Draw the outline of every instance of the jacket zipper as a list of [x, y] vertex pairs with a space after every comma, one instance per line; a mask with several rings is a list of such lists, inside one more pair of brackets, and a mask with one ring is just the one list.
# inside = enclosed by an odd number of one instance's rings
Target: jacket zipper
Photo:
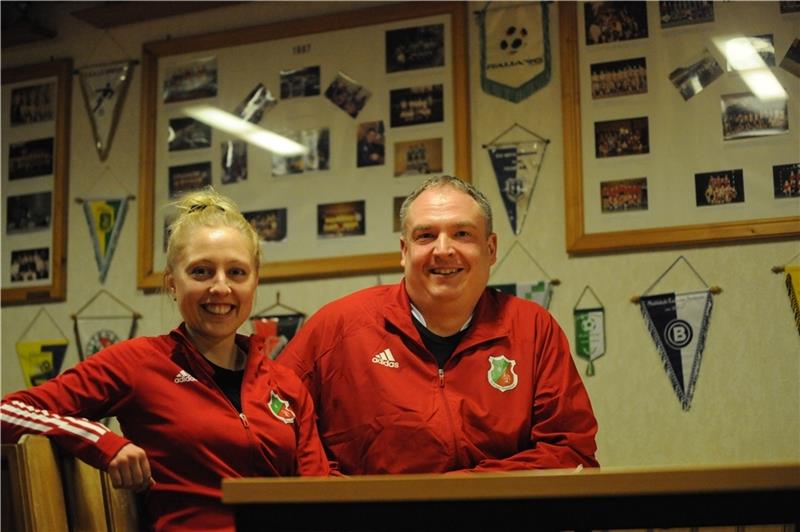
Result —
[[445, 386], [445, 377], [444, 368], [438, 368], [439, 386], [440, 394], [442, 398], [444, 408], [446, 412], [451, 432], [453, 449], [455, 453], [455, 468], [459, 470], [460, 462], [458, 458], [458, 446], [453, 419], [452, 413], [448, 403], [444, 388]]

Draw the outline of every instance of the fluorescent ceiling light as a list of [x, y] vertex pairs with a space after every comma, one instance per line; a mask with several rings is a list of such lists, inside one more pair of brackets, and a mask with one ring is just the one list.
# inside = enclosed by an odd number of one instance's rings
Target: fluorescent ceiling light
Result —
[[786, 99], [788, 95], [775, 76], [765, 62], [754, 45], [752, 39], [748, 37], [738, 36], [739, 37], [715, 39], [715, 45], [725, 57], [730, 68], [736, 71], [755, 96], [762, 100]]
[[277, 134], [215, 107], [206, 105], [184, 107], [183, 111], [189, 116], [208, 125], [237, 137], [247, 142], [261, 147], [280, 156], [296, 156], [308, 153], [308, 148], [286, 137]]

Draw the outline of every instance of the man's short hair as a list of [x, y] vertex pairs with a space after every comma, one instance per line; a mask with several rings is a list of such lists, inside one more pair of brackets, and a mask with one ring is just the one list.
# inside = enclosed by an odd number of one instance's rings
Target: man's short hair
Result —
[[399, 215], [402, 234], [405, 235], [407, 218], [409, 209], [414, 200], [424, 191], [433, 188], [440, 188], [448, 185], [467, 194], [474, 199], [479, 206], [484, 215], [487, 231], [487, 236], [493, 233], [493, 218], [491, 206], [483, 193], [470, 183], [466, 182], [455, 176], [445, 175], [431, 176], [427, 179], [407, 196], [400, 209]]

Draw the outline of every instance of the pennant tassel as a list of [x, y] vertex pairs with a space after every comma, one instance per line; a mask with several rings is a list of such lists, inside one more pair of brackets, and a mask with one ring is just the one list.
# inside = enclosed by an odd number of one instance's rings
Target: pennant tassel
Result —
[[785, 268], [786, 274], [785, 281], [788, 294], [790, 300], [790, 304], [794, 314], [795, 323], [799, 334], [800, 332], [800, 304], [799, 300], [800, 294], [800, 266], [793, 266]]

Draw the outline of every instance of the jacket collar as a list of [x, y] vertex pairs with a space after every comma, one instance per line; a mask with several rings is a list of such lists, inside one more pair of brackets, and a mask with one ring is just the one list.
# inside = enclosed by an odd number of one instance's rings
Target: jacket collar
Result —
[[[188, 334], [185, 323], [182, 323], [170, 332], [169, 336], [175, 341], [180, 352], [184, 354], [191, 369], [195, 370], [199, 369], [205, 374], [210, 376], [214, 374], [213, 366], [210, 363], [196, 348], [192, 342]], [[237, 333], [235, 340], [235, 344], [248, 354], [247, 361], [245, 365], [245, 373], [249, 373], [253, 367], [257, 366], [266, 358], [263, 354], [263, 348], [265, 341], [262, 337], [254, 334], [248, 337]]]
[[[481, 296], [473, 313], [472, 323], [456, 350], [453, 356], [476, 345], [508, 335], [508, 324], [503, 320], [502, 311], [502, 303], [496, 290], [487, 287]], [[384, 320], [420, 346], [425, 346], [412, 322], [411, 304], [403, 278], [399, 284], [392, 286], [386, 296], [382, 311]]]

